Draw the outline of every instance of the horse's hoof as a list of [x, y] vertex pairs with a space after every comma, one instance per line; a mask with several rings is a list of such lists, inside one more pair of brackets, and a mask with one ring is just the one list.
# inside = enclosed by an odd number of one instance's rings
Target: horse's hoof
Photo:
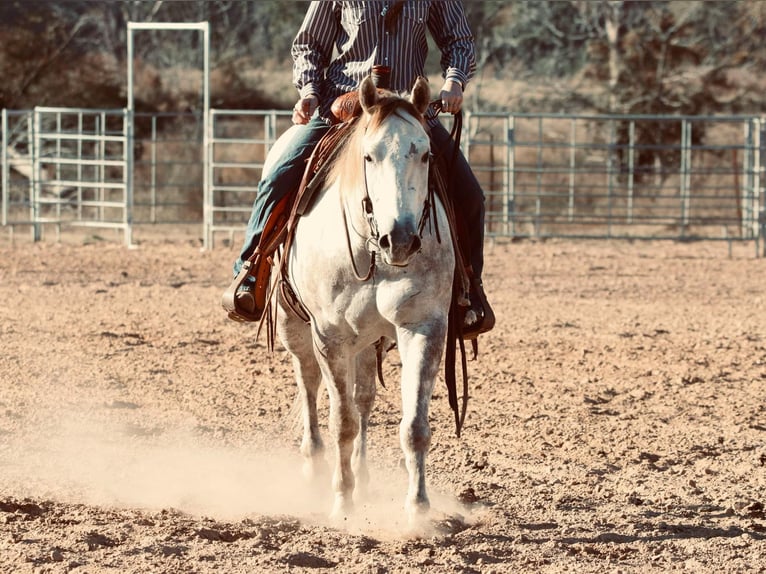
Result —
[[332, 511], [330, 514], [330, 521], [336, 526], [344, 526], [347, 524], [353, 513], [354, 507], [353, 501], [349, 498], [337, 496]]
[[408, 520], [408, 530], [417, 535], [418, 531], [424, 533], [429, 529], [430, 521], [430, 504], [428, 499], [406, 502], [405, 509]]
[[434, 529], [432, 521], [429, 512], [419, 512], [408, 515], [408, 520], [405, 532], [406, 536], [413, 538], [426, 538], [433, 535]]

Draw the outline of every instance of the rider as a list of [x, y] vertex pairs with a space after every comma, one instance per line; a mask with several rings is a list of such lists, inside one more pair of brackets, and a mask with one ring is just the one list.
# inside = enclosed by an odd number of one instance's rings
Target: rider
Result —
[[[260, 181], [240, 256], [234, 263], [235, 276], [257, 247], [267, 219], [280, 199], [299, 186], [308, 156], [333, 122], [331, 106], [336, 98], [357, 88], [375, 65], [390, 68], [389, 89], [402, 93], [410, 89], [418, 76], [423, 76], [428, 48], [426, 34], [427, 28], [440, 50], [444, 81], [440, 94], [442, 111], [455, 114], [461, 109], [464, 89], [476, 69], [473, 38], [460, 0], [378, 0], [374, 1], [312, 1], [292, 46], [293, 78], [300, 96], [294, 107], [292, 121], [305, 127], [270, 172]], [[481, 287], [481, 275], [483, 268], [484, 196], [480, 186], [463, 156], [459, 153], [457, 165], [453, 167], [453, 203], [464, 218], [470, 234], [470, 261], [476, 282], [471, 293], [471, 306], [475, 320], [463, 326], [466, 339], [491, 328], [494, 317]], [[453, 143], [446, 129], [433, 116], [428, 122], [433, 149], [450, 157]], [[237, 302], [251, 313], [260, 314], [248, 286], [244, 285], [237, 294]]]

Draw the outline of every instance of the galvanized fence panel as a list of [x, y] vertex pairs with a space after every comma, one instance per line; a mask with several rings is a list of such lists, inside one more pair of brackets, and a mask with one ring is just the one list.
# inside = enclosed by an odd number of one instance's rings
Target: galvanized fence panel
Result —
[[763, 122], [757, 118], [741, 116], [717, 117], [599, 116], [548, 114], [467, 114], [464, 149], [486, 193], [488, 236], [537, 237], [650, 238], [686, 239], [695, 238], [756, 240], [763, 232], [763, 170], [761, 166]]
[[0, 223], [12, 229], [16, 224], [31, 224], [33, 220], [32, 202], [34, 191], [34, 154], [33, 115], [31, 111], [15, 111], [2, 109], [2, 132], [0, 136], [0, 202]]
[[291, 112], [285, 111], [273, 111], [217, 110], [213, 109], [209, 124], [211, 133], [208, 139], [208, 167], [207, 172], [210, 203], [206, 210], [204, 241], [206, 247], [212, 247], [217, 233], [226, 232], [231, 240], [234, 233], [243, 231], [251, 211], [266, 156], [276, 140], [290, 125]]
[[2, 111], [2, 224], [12, 230], [16, 226], [30, 226], [34, 240], [40, 240], [45, 227], [53, 226], [59, 235], [62, 225], [114, 228], [123, 231], [126, 243], [131, 243], [131, 209], [130, 182], [132, 162], [129, 143], [129, 117], [125, 110], [99, 110], [68, 108], [38, 107], [31, 111]]
[[132, 217], [134, 224], [193, 224], [202, 221], [204, 209], [204, 180], [206, 176], [205, 155], [203, 144], [203, 123], [201, 115], [197, 113], [155, 112], [135, 112], [133, 124], [133, 158], [132, 180], [133, 192]]
[[112, 110], [100, 110], [46, 107], [37, 107], [34, 111], [35, 152], [34, 157], [36, 179], [34, 183], [33, 207], [36, 239], [46, 224], [53, 224], [59, 233], [62, 224], [123, 230], [126, 244], [131, 244], [130, 154], [128, 137], [129, 131], [128, 115], [124, 109]]
[[[486, 194], [488, 237], [703, 238], [758, 241], [766, 232], [764, 165], [766, 157], [766, 120], [753, 116], [695, 117], [482, 113], [466, 113], [462, 146]], [[135, 118], [124, 116], [124, 110], [38, 109], [34, 112], [2, 110], [2, 225], [31, 224], [36, 232], [43, 223], [116, 226], [130, 235], [133, 223], [200, 223], [205, 247], [211, 247], [217, 233], [242, 233], [248, 219], [266, 154], [278, 136], [290, 126], [289, 111], [210, 110], [207, 138], [200, 114], [135, 114]]]

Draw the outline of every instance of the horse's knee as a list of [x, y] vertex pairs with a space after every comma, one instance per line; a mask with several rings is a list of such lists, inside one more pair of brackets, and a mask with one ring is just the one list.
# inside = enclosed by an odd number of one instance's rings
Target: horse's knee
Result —
[[340, 445], [350, 445], [356, 438], [360, 429], [360, 421], [358, 420], [358, 416], [347, 416], [349, 415], [341, 417], [332, 425], [336, 439]]
[[408, 423], [403, 421], [400, 428], [400, 434], [402, 447], [417, 452], [427, 451], [430, 446], [431, 436], [431, 432], [430, 427], [427, 422], [412, 421]]

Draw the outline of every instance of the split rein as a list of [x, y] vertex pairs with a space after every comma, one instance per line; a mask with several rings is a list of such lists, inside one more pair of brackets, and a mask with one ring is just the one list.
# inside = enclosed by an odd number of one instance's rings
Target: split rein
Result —
[[[364, 168], [364, 178], [365, 194], [362, 200], [362, 208], [370, 230], [370, 234], [365, 243], [367, 250], [370, 255], [370, 263], [366, 274], [362, 276], [357, 267], [353, 252], [345, 207], [342, 204], [344, 227], [350, 260], [355, 277], [360, 281], [365, 282], [372, 278], [375, 272], [376, 264], [376, 254], [379, 250], [379, 232], [368, 190], [366, 168]], [[433, 163], [429, 167], [429, 179], [428, 188], [418, 226], [418, 232], [421, 239], [427, 224], [432, 222], [437, 241], [441, 244], [441, 238], [436, 211], [435, 188], [431, 181], [430, 173]], [[462, 130], [462, 110], [453, 115], [454, 119], [450, 134], [450, 139], [454, 144], [449, 165], [450, 172], [457, 161]], [[440, 100], [434, 100], [429, 104], [430, 118], [436, 118], [442, 111]], [[432, 154], [430, 158], [430, 162], [440, 158]], [[452, 176], [447, 180], [452, 182]]]

